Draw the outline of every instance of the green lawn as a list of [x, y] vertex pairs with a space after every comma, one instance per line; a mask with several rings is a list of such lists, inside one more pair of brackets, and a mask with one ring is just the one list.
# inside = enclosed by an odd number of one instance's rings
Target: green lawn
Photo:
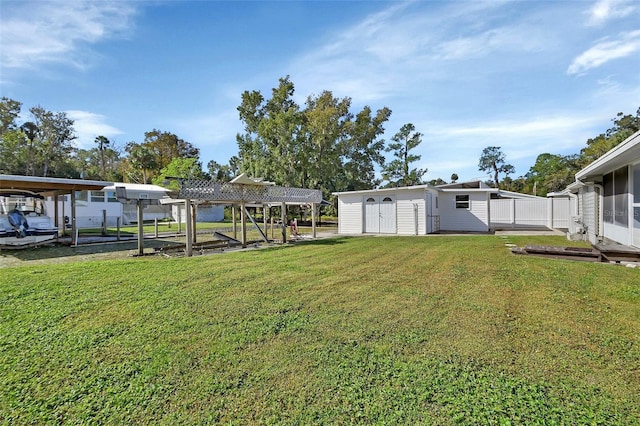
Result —
[[567, 245], [566, 239], [550, 237], [438, 236], [335, 238], [266, 249], [190, 258], [147, 257], [97, 261], [91, 260], [6, 267], [0, 272], [0, 424], [167, 424], [414, 424], [640, 424], [640, 270], [613, 265], [545, 259], [511, 254], [505, 243]]

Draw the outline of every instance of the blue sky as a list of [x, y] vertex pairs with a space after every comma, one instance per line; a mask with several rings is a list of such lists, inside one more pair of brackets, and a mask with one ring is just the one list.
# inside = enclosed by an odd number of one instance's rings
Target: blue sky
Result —
[[203, 166], [212, 159], [225, 164], [237, 151], [235, 135], [243, 130], [236, 111], [243, 90], [260, 90], [267, 98], [280, 77], [289, 75], [296, 88], [296, 101], [303, 107], [306, 97], [329, 89], [336, 97], [351, 97], [354, 114], [367, 104], [374, 110], [387, 106], [393, 111], [384, 136], [387, 141], [406, 123], [412, 122], [424, 138], [416, 153], [423, 157], [415, 166], [429, 169], [426, 179], [448, 178], [456, 172], [462, 180], [487, 177], [477, 166], [483, 147], [499, 145], [516, 171], [515, 177], [526, 174], [539, 153], [576, 154], [588, 139], [606, 130], [617, 113], [634, 114], [640, 105], [640, 4], [636, 1], [352, 1], [112, 1], [0, 1], [0, 95], [23, 102], [23, 113], [36, 104], [52, 111], [65, 111], [75, 122], [78, 147], [91, 148], [96, 135], [105, 135], [121, 147], [130, 141], [142, 142], [146, 131], [156, 129], [172, 132], [200, 148]]

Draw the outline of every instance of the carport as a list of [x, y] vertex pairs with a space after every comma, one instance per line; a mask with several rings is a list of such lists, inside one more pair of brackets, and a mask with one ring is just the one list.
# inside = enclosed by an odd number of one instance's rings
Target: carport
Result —
[[97, 191], [101, 190], [105, 187], [114, 184], [109, 182], [86, 180], [59, 178], [27, 176], [13, 175], [0, 175], [0, 189], [18, 189], [31, 191], [39, 194], [43, 196], [53, 196], [55, 201], [54, 224], [56, 227], [61, 228], [64, 234], [64, 224], [59, 224], [59, 196], [69, 194], [71, 198], [71, 229], [72, 233], [71, 240], [73, 245], [77, 244], [75, 199], [76, 191]]

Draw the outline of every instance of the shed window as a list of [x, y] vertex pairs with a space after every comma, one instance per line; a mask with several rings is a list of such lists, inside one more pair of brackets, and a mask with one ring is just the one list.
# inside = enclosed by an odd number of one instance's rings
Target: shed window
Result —
[[456, 209], [469, 209], [469, 204], [470, 206], [469, 199], [469, 195], [456, 195]]
[[389, 197], [385, 197], [383, 200], [383, 202], [393, 202], [393, 200]]
[[369, 203], [374, 203], [376, 200], [374, 198], [370, 197], [368, 198], [367, 198], [366, 202]]

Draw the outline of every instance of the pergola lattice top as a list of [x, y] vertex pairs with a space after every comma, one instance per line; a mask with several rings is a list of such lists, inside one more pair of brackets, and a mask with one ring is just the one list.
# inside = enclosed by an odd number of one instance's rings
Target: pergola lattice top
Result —
[[322, 199], [322, 192], [318, 190], [265, 185], [255, 184], [257, 185], [222, 182], [206, 180], [186, 179], [180, 181], [181, 188], [177, 197], [185, 199], [205, 200], [214, 202], [229, 203], [253, 203], [260, 204], [281, 203], [306, 204], [321, 203]]

